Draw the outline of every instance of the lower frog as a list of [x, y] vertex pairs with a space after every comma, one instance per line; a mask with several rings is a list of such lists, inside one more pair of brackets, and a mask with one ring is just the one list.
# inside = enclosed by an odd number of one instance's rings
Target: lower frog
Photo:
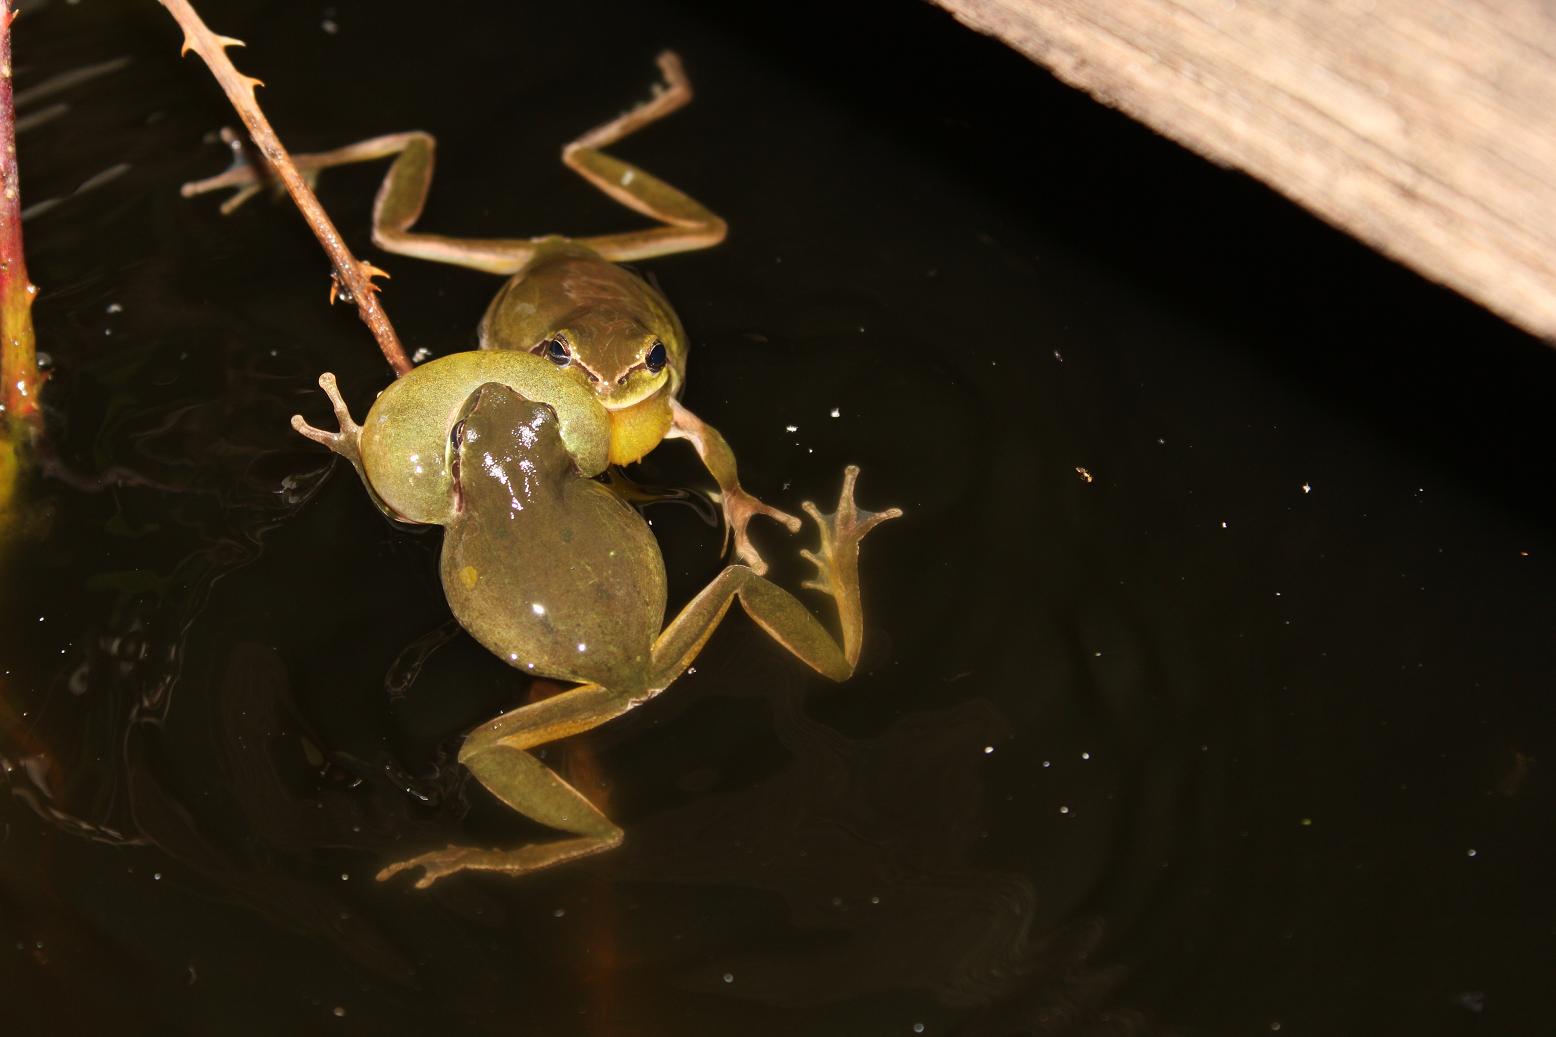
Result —
[[455, 354], [418, 367], [380, 394], [361, 427], [355, 424], [330, 374], [320, 377], [341, 429], [333, 434], [293, 417], [294, 428], [352, 461], [378, 506], [392, 514], [446, 527], [440, 564], [442, 583], [454, 616], [481, 644], [526, 674], [561, 679], [577, 686], [484, 723], [465, 740], [458, 758], [504, 804], [567, 837], [508, 850], [451, 845], [385, 867], [378, 879], [420, 868], [418, 888], [469, 868], [520, 875], [614, 848], [623, 840], [623, 830], [529, 751], [540, 745], [593, 728], [656, 696], [686, 671], [734, 600], [782, 646], [819, 673], [839, 682], [853, 675], [863, 632], [857, 553], [864, 534], [901, 511], [864, 512], [854, 505], [855, 467], [846, 469], [837, 510], [826, 515], [808, 501], [802, 506], [819, 528], [820, 547], [800, 553], [818, 569], [808, 586], [831, 596], [841, 624], [840, 644], [797, 598], [743, 564], [728, 565], [667, 624], [665, 569], [656, 540], [642, 517], [594, 477], [609, 461], [610, 422], [595, 397], [536, 356], [511, 353], [499, 381], [476, 354]]
[[[667, 437], [691, 442], [714, 480], [737, 556], [759, 574], [767, 567], [746, 533], [751, 518], [764, 514], [797, 533], [801, 520], [758, 500], [740, 486], [734, 454], [722, 436], [679, 402], [686, 372], [688, 340], [680, 320], [659, 289], [619, 264], [714, 246], [726, 236], [726, 222], [683, 192], [645, 171], [602, 150], [680, 108], [692, 99], [691, 87], [677, 55], [667, 51], [658, 58], [664, 81], [653, 98], [563, 146], [562, 161], [608, 197], [660, 223], [648, 229], [580, 238], [551, 235], [531, 238], [467, 239], [411, 230], [424, 208], [433, 177], [435, 140], [429, 133], [414, 131], [381, 136], [327, 152], [293, 156], [298, 168], [308, 174], [344, 164], [395, 158], [375, 199], [372, 240], [392, 253], [478, 269], [510, 278], [490, 304], [478, 330], [481, 349], [533, 353], [548, 360], [594, 394], [610, 418], [610, 463], [635, 463]], [[186, 196], [229, 187], [238, 191], [223, 207], [228, 212], [259, 188], [256, 172], [242, 157], [222, 175], [184, 186]]]

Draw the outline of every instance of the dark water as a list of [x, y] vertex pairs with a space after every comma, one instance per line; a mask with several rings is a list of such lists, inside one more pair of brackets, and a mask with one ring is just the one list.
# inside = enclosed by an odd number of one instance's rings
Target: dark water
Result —
[[[713, 3], [412, 5], [205, 3], [215, 29], [249, 41], [238, 55], [287, 143], [300, 151], [415, 126], [439, 135], [441, 164], [424, 227], [462, 235], [608, 232], [634, 220], [563, 170], [557, 146], [646, 93], [659, 47], [679, 48], [700, 94], [693, 106], [619, 149], [724, 214], [734, 231], [721, 248], [650, 264], [696, 341], [687, 403], [730, 437], [753, 490], [785, 506], [834, 495], [844, 463], [862, 464], [861, 501], [910, 512], [865, 544], [865, 671], [840, 688], [811, 675], [737, 615], [668, 695], [547, 755], [628, 830], [620, 851], [523, 880], [461, 875], [425, 892], [372, 880], [384, 862], [449, 841], [512, 845], [542, 835], [498, 806], [452, 759], [464, 732], [526, 696], [524, 681], [451, 627], [435, 574], [437, 538], [385, 524], [349, 472], [286, 428], [291, 412], [325, 415], [313, 378], [333, 369], [360, 413], [388, 375], [352, 313], [325, 308], [326, 266], [290, 207], [257, 200], [229, 219], [176, 187], [226, 163], [206, 134], [234, 119], [157, 4], [33, 2], [18, 25], [18, 88], [106, 61], [126, 62], [27, 102], [20, 154], [27, 220], [40, 340], [53, 358], [49, 473], [32, 489], [34, 538], [10, 552], [0, 602], [0, 1017], [6, 1032], [670, 1034], [1531, 1034], [1549, 1030], [1556, 949], [1552, 427], [1556, 355], [1464, 302], [1388, 264], [1237, 175], [1213, 169], [914, 3], [843, 15], [815, 3], [735, 11]], [[384, 298], [406, 341], [441, 353], [467, 347], [495, 279], [368, 251], [395, 275]], [[690, 508], [652, 511], [679, 601], [717, 572], [719, 536]], [[379, 167], [328, 174], [323, 200], [362, 248]], [[687, 450], [671, 444], [642, 468], [651, 483], [699, 484]], [[762, 540], [791, 587], [805, 572], [775, 529]]]

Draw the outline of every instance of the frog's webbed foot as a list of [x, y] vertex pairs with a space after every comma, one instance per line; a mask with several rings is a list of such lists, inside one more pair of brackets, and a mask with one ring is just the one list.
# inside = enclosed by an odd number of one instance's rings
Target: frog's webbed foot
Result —
[[385, 881], [401, 872], [419, 868], [423, 872], [414, 884], [417, 889], [425, 889], [440, 879], [467, 870], [492, 871], [516, 876], [537, 871], [581, 857], [611, 849], [620, 844], [621, 836], [618, 829], [614, 837], [586, 836], [526, 846], [513, 850], [497, 850], [451, 845], [442, 850], [428, 852], [384, 867], [376, 876], [378, 881]]
[[[222, 215], [229, 215], [261, 190], [269, 181], [279, 192], [280, 182], [274, 182], [251, 161], [248, 150], [242, 138], [228, 126], [220, 129], [220, 140], [231, 150], [232, 162], [228, 169], [217, 175], [183, 184], [180, 189], [181, 195], [187, 198], [230, 188], [234, 193], [222, 203], [219, 210]], [[316, 187], [318, 172], [317, 168], [300, 168], [300, 174], [310, 188]]]
[[753, 516], [762, 515], [781, 523], [792, 535], [800, 530], [802, 523], [796, 516], [766, 504], [738, 486], [721, 494], [721, 503], [726, 523], [725, 548], [732, 537], [736, 555], [758, 575], [766, 574], [768, 566], [748, 537], [747, 527]]
[[882, 522], [903, 516], [900, 508], [892, 507], [879, 512], [871, 512], [858, 508], [854, 500], [854, 489], [860, 470], [855, 464], [845, 468], [844, 481], [837, 510], [829, 514], [821, 512], [813, 502], [806, 501], [801, 505], [817, 524], [820, 534], [819, 551], [802, 550], [801, 555], [817, 567], [817, 576], [802, 585], [808, 588], [815, 589], [836, 597], [843, 590], [842, 581], [856, 569], [859, 543], [867, 533]]
[[844, 653], [851, 667], [857, 663], [863, 632], [862, 610], [858, 578], [859, 543], [867, 533], [881, 523], [902, 516], [902, 509], [893, 507], [875, 513], [858, 508], [853, 497], [859, 470], [858, 466], [850, 465], [846, 469], [836, 512], [823, 513], [810, 501], [803, 502], [802, 507], [818, 526], [820, 541], [817, 551], [801, 550], [802, 557], [816, 566], [817, 576], [802, 585], [830, 595], [836, 604], [843, 630]]
[[382, 882], [401, 872], [420, 868], [422, 873], [415, 883], [417, 889], [426, 889], [438, 880], [463, 870], [481, 867], [483, 860], [492, 855], [492, 851], [471, 847], [450, 846], [443, 850], [427, 852], [386, 866], [377, 873], [376, 880]]

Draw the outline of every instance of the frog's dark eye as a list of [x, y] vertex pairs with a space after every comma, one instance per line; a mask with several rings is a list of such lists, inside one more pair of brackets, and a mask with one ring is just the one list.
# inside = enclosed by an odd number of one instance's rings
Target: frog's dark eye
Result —
[[543, 350], [546, 357], [559, 366], [565, 366], [571, 363], [573, 358], [566, 344], [561, 338], [557, 337], [550, 340], [544, 344]]
[[465, 420], [460, 420], [455, 423], [452, 428], [450, 434], [450, 441], [452, 445], [456, 450], [462, 446], [464, 440], [466, 425]]
[[667, 350], [662, 341], [656, 341], [645, 357], [645, 366], [649, 372], [656, 373], [664, 367], [667, 359]]

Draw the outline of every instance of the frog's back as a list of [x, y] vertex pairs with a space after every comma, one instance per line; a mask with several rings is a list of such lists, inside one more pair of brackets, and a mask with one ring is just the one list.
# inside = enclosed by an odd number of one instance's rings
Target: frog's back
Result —
[[648, 667], [650, 651], [663, 623], [666, 593], [663, 564], [656, 540], [641, 517], [600, 483], [576, 477], [560, 480], [554, 498], [532, 499], [530, 513], [469, 515], [446, 534], [441, 567], [446, 594], [457, 619], [485, 647], [524, 672], [627, 690]]
[[677, 315], [662, 294], [642, 278], [580, 244], [558, 238], [544, 241], [531, 261], [506, 282], [491, 302], [478, 330], [481, 349], [531, 350], [563, 330], [573, 336], [575, 345], [586, 347], [603, 366], [630, 359], [648, 334], [657, 334], [679, 351], [685, 335]]

